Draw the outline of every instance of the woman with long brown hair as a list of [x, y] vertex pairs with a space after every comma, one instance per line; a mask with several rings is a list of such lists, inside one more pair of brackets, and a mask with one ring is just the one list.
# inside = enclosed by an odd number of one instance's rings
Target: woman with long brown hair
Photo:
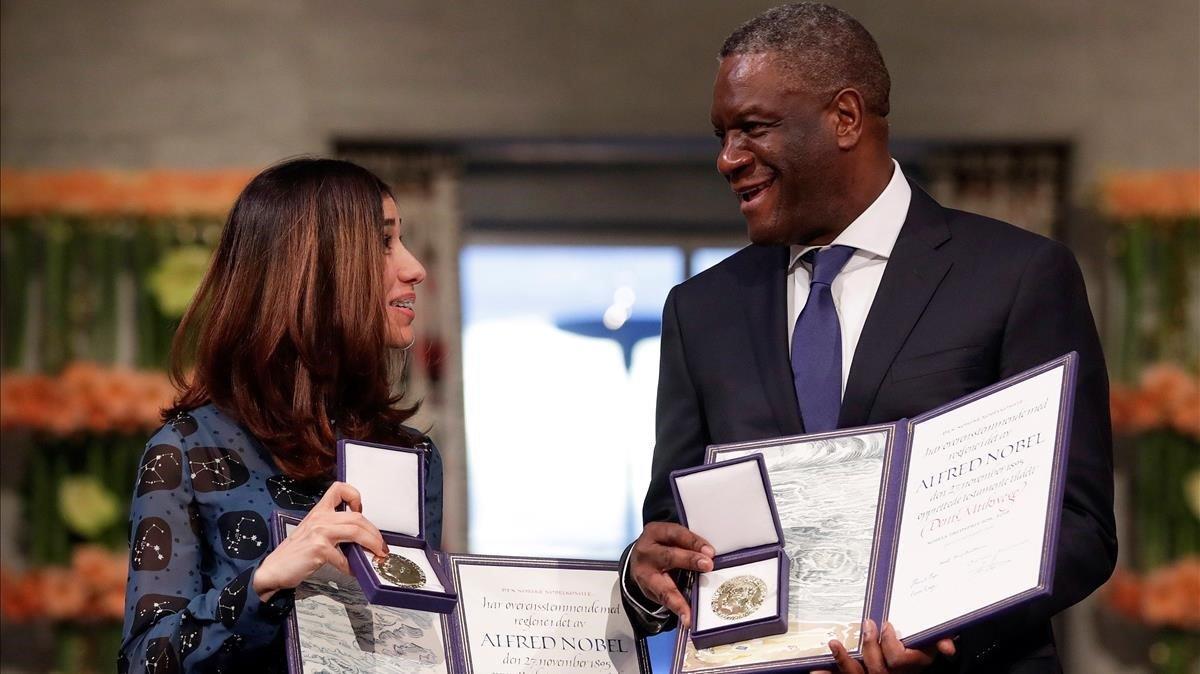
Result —
[[[427, 451], [426, 538], [438, 548], [441, 530], [441, 461], [433, 443], [404, 424], [414, 409], [401, 407], [390, 381], [395, 352], [413, 344], [416, 291], [426, 272], [400, 241], [401, 222], [390, 189], [372, 173], [347, 161], [296, 158], [262, 171], [242, 192], [230, 213], [209, 270], [179, 328], [172, 351], [172, 376], [181, 392], [174, 406], [164, 412], [164, 425], [149, 441], [136, 478], [131, 519], [131, 554], [124, 635], [119, 661], [121, 671], [268, 671], [283, 668], [282, 619], [291, 608], [291, 590], [327, 563], [349, 572], [339, 544], [352, 541], [379, 555], [387, 552], [379, 530], [361, 515], [361, 497], [352, 486], [332, 481], [337, 437], [422, 447]], [[278, 548], [270, 550], [267, 520], [276, 509], [304, 519]]]

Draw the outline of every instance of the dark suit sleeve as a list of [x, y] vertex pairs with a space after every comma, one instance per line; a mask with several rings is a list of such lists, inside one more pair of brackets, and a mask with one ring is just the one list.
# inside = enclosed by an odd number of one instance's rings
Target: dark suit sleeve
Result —
[[441, 453], [431, 439], [425, 437], [419, 446], [427, 451], [426, 473], [425, 478], [425, 538], [431, 548], [437, 550], [441, 550], [442, 538], [443, 508], [443, 463]]
[[[674, 470], [703, 464], [704, 452], [709, 440], [700, 398], [690, 375], [677, 313], [677, 287], [670, 292], [666, 300], [663, 313], [659, 378], [656, 413], [656, 439], [652, 463], [651, 478], [643, 509], [643, 523], [659, 521], [678, 521], [668, 475]], [[627, 560], [631, 549], [627, 548], [621, 558], [623, 596], [628, 613], [642, 633], [653, 634], [672, 629], [676, 623], [675, 616], [644, 596], [629, 576]]]
[[[1023, 274], [1005, 327], [1000, 362], [1003, 379], [1074, 350], [1079, 353], [1079, 368], [1052, 595], [1033, 602], [969, 630], [959, 642], [966, 671], [1005, 670], [1004, 662], [1030, 654], [1026, 644], [1046, 643], [1045, 630], [1052, 616], [1085, 598], [1108, 579], [1114, 567], [1117, 550], [1113, 505], [1112, 445], [1107, 370], [1079, 267], [1071, 252], [1059, 243], [1046, 241], [1032, 255]], [[1030, 634], [1032, 628], [1043, 634]]]
[[705, 451], [710, 441], [700, 396], [692, 380], [679, 323], [676, 288], [669, 294], [664, 307], [662, 328], [659, 381], [657, 393], [656, 418], [656, 438], [653, 456], [650, 482], [643, 509], [643, 523], [658, 521], [679, 521], [669, 481], [669, 474], [677, 469], [702, 465]]

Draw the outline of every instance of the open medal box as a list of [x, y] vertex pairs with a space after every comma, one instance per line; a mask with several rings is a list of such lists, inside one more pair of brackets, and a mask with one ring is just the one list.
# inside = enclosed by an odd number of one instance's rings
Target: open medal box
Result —
[[337, 479], [354, 486], [362, 494], [362, 515], [380, 529], [390, 553], [386, 560], [377, 559], [358, 544], [349, 543], [342, 545], [350, 567], [369, 603], [441, 613], [452, 613], [459, 599], [443, 559], [431, 551], [426, 541], [424, 524], [425, 454], [421, 450], [350, 440], [339, 440], [337, 448]]
[[692, 641], [698, 649], [787, 632], [789, 559], [784, 550], [784, 539], [765, 464], [760, 455], [752, 456], [671, 472], [671, 482], [681, 523], [710, 543], [715, 550], [713, 570], [699, 574], [692, 586], [690, 603], [693, 617]]

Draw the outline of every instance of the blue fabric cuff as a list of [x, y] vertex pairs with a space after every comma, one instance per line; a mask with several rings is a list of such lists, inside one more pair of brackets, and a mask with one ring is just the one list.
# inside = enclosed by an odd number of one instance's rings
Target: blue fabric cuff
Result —
[[291, 609], [294, 601], [294, 592], [290, 590], [278, 591], [268, 602], [262, 602], [252, 587], [252, 578], [259, 567], [255, 564], [242, 572], [223, 588], [218, 599], [217, 618], [230, 632], [239, 636], [252, 643], [266, 643], [275, 638], [283, 619]]

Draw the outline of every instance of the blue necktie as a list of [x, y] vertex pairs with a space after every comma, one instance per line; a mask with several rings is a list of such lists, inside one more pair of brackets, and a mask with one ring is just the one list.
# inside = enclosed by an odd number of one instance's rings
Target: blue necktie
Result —
[[841, 375], [842, 359], [840, 325], [830, 286], [855, 251], [852, 247], [836, 245], [822, 250], [810, 250], [801, 258], [812, 265], [812, 275], [807, 301], [795, 324], [791, 348], [791, 362], [795, 389], [806, 433], [836, 430], [841, 402]]

